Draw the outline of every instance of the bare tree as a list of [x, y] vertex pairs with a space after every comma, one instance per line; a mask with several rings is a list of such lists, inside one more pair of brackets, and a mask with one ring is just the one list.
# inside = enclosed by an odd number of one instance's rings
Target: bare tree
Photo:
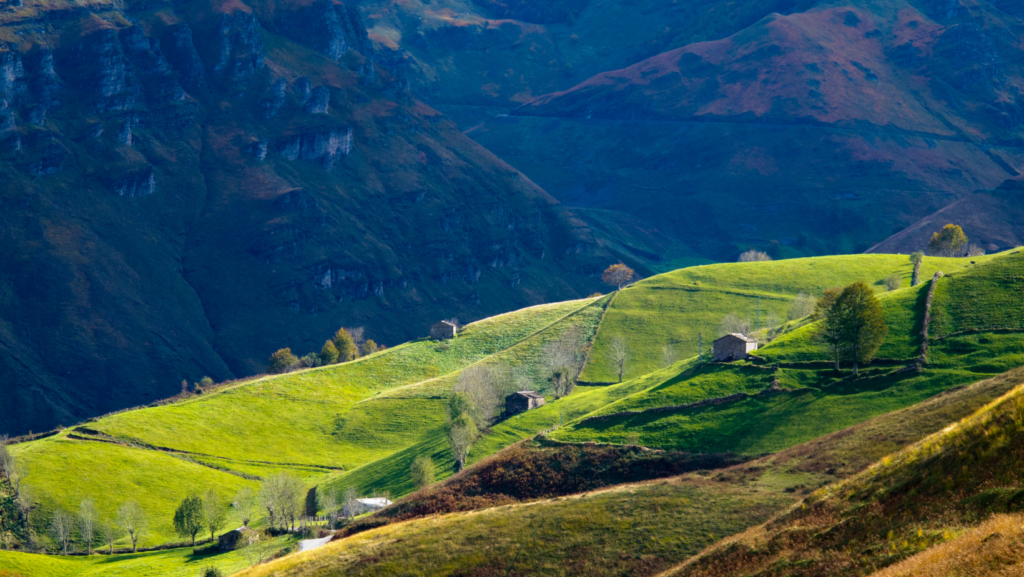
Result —
[[214, 488], [211, 487], [206, 493], [203, 500], [203, 505], [206, 522], [211, 534], [211, 542], [213, 542], [216, 531], [221, 529], [225, 525], [227, 518], [227, 508], [225, 504], [221, 499]]
[[982, 247], [974, 243], [968, 244], [967, 252], [967, 256], [972, 257], [982, 256], [986, 254], [986, 251]]
[[570, 394], [576, 386], [577, 379], [586, 359], [587, 342], [583, 328], [573, 323], [556, 340], [545, 345], [543, 352], [544, 365], [549, 374], [556, 398], [561, 398]]
[[663, 362], [664, 366], [668, 367], [675, 363], [678, 359], [678, 354], [675, 349], [673, 345], [670, 343], [663, 346]]
[[740, 262], [750, 262], [771, 261], [772, 259], [766, 252], [751, 249], [741, 254], [738, 260]]
[[745, 335], [749, 335], [752, 330], [752, 322], [748, 319], [742, 319], [735, 313], [728, 313], [721, 321], [719, 329], [719, 336], [724, 336], [728, 334], [736, 333]]
[[80, 502], [78, 514], [78, 522], [79, 534], [87, 549], [87, 554], [91, 555], [91, 549], [95, 535], [98, 518], [98, 512], [92, 499], [87, 498]]
[[343, 513], [345, 516], [350, 518], [355, 516], [359, 512], [358, 493], [354, 487], [347, 487], [343, 493], [342, 499], [343, 505]]
[[243, 548], [244, 554], [252, 567], [270, 558], [272, 547], [272, 543], [269, 535], [263, 532], [246, 528], [242, 530]]
[[11, 486], [14, 491], [15, 496], [19, 495], [21, 482], [25, 475], [24, 467], [21, 465], [20, 461], [15, 458], [9, 447], [11, 443], [9, 437], [6, 435], [0, 435], [0, 474]]
[[481, 429], [486, 428], [497, 419], [503, 398], [498, 383], [499, 376], [496, 370], [488, 366], [476, 365], [463, 370], [460, 374], [453, 391], [457, 393], [463, 393], [470, 402], [470, 413], [477, 427]]
[[362, 346], [365, 341], [365, 327], [353, 327], [347, 329], [352, 338], [352, 339], [358, 350], [362, 350]]
[[455, 469], [457, 473], [463, 469], [470, 450], [478, 435], [478, 431], [472, 419], [468, 415], [464, 414], [451, 421], [448, 425], [447, 435], [452, 454], [456, 464]]
[[244, 487], [236, 493], [233, 503], [235, 509], [240, 516], [244, 526], [247, 527], [249, 523], [253, 520], [258, 511], [260, 504], [254, 491], [249, 487]]
[[628, 359], [629, 353], [628, 346], [624, 338], [620, 336], [615, 336], [610, 343], [610, 351], [614, 362], [617, 368], [618, 382], [622, 383], [624, 371], [624, 367]]
[[286, 527], [290, 524], [294, 529], [295, 521], [301, 516], [304, 509], [303, 488], [302, 482], [295, 476], [288, 473], [278, 473], [265, 478], [258, 494], [259, 503], [267, 510], [269, 522], [271, 527], [277, 526]]
[[113, 544], [119, 537], [119, 526], [108, 519], [105, 519], [100, 522], [98, 526], [100, 535], [105, 543], [109, 546], [108, 553], [113, 554]]
[[121, 504], [116, 511], [117, 523], [129, 536], [132, 542], [132, 549], [133, 553], [137, 552], [137, 543], [139, 538], [145, 531], [148, 526], [148, 520], [144, 510], [136, 501], [129, 500]]
[[792, 321], [806, 317], [814, 313], [815, 299], [804, 292], [800, 292], [794, 297], [787, 314], [788, 320]]
[[75, 520], [73, 515], [64, 509], [56, 509], [53, 514], [50, 525], [50, 532], [55, 541], [62, 546], [62, 555], [68, 555], [68, 547], [75, 529]]
[[336, 513], [338, 509], [338, 501], [335, 493], [325, 490], [318, 490], [316, 494], [319, 509], [323, 511], [328, 518], [329, 522], [333, 522]]

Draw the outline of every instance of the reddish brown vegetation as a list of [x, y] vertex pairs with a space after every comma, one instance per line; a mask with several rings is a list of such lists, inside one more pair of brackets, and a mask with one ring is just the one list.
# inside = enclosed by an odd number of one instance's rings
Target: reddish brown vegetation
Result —
[[347, 526], [339, 534], [339, 538], [388, 524], [433, 515], [473, 510], [524, 501], [579, 493], [613, 485], [679, 475], [690, 471], [716, 469], [742, 462], [738, 456], [718, 454], [696, 455], [690, 453], [657, 451], [633, 446], [557, 445], [540, 442], [530, 442], [514, 446], [446, 481], [417, 492], [378, 513]]

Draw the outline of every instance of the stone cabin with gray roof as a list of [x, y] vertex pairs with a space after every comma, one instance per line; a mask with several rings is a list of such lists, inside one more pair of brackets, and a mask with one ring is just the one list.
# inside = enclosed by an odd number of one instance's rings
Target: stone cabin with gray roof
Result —
[[717, 362], [729, 362], [747, 359], [750, 352], [757, 350], [758, 346], [757, 340], [738, 333], [730, 333], [714, 341], [713, 346], [713, 359]]
[[533, 391], [518, 391], [507, 396], [505, 400], [505, 417], [507, 418], [544, 405], [545, 401], [543, 396]]

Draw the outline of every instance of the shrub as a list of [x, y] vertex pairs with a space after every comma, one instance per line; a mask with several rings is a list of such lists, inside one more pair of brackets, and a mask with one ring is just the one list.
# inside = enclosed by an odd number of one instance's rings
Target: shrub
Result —
[[888, 291], [891, 291], [899, 289], [902, 283], [902, 280], [899, 274], [894, 273], [887, 276], [883, 279], [883, 283]]
[[754, 262], [771, 261], [772, 259], [766, 252], [751, 249], [744, 252], [739, 256], [738, 262]]
[[316, 353], [309, 353], [301, 358], [298, 363], [303, 367], [311, 368], [321, 366], [321, 362], [320, 355]]
[[315, 526], [308, 525], [303, 528], [302, 533], [302, 538], [306, 540], [319, 538], [319, 530]]
[[300, 361], [292, 352], [290, 348], [283, 348], [271, 355], [268, 372], [276, 374], [286, 372]]
[[212, 566], [208, 566], [201, 572], [201, 577], [223, 577], [223, 574], [220, 569]]
[[214, 382], [212, 378], [208, 376], [205, 376], [200, 380], [199, 385], [203, 387], [207, 387], [211, 386], [215, 383]]

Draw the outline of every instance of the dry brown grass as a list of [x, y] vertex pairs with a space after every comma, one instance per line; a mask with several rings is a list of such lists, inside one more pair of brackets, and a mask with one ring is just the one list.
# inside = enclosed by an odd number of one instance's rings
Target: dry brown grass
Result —
[[1000, 514], [953, 540], [936, 546], [890, 567], [874, 573], [872, 577], [945, 577], [982, 575], [996, 577], [1016, 577], [1024, 574], [1024, 514]]

